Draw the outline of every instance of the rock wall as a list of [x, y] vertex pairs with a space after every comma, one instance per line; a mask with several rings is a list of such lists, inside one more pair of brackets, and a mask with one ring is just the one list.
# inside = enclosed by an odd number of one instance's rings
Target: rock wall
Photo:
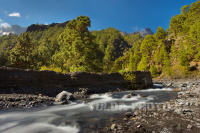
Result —
[[69, 23], [69, 21], [67, 21], [63, 23], [53, 23], [49, 25], [41, 25], [33, 24], [27, 28], [26, 32], [42, 31], [43, 31], [49, 28], [50, 27], [56, 27], [54, 26], [58, 25], [58, 27], [66, 27], [67, 23]]
[[[11, 94], [12, 92], [19, 93], [23, 92], [26, 93], [42, 93], [46, 94], [51, 95], [58, 93], [63, 90], [66, 90], [72, 92], [78, 91], [81, 88], [87, 88], [89, 87], [94, 89], [94, 88], [100, 92], [103, 90], [106, 91], [111, 91], [108, 86], [119, 86], [124, 87], [126, 88], [128, 81], [126, 81], [122, 75], [118, 73], [112, 73], [108, 74], [106, 73], [98, 73], [76, 72], [63, 74], [61, 73], [57, 73], [53, 71], [42, 71], [28, 70], [6, 67], [0, 67], [0, 93], [5, 93], [9, 91]], [[135, 71], [131, 73], [134, 73], [136, 80], [136, 86], [140, 88], [145, 88], [150, 87], [153, 85], [151, 75], [149, 71]], [[137, 89], [139, 88], [135, 88], [133, 89]], [[117, 87], [114, 88], [117, 89]]]

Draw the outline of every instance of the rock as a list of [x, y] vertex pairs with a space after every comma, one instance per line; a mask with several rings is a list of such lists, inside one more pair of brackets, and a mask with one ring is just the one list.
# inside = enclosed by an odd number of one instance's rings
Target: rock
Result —
[[168, 113], [164, 113], [163, 116], [166, 116], [167, 114]]
[[58, 102], [64, 101], [66, 100], [70, 101], [68, 100], [72, 101], [75, 100], [74, 96], [70, 93], [66, 91], [63, 91], [57, 95], [55, 101]]
[[110, 122], [114, 122], [115, 120], [116, 119], [112, 118], [111, 117]]
[[67, 104], [69, 104], [68, 100], [64, 100], [66, 101], [62, 101], [61, 105], [62, 103], [62, 105]]
[[127, 98], [131, 98], [131, 95], [127, 95]]
[[136, 94], [134, 93], [129, 94], [132, 96], [136, 96]]
[[178, 114], [182, 114], [182, 110], [178, 108], [173, 111], [176, 112]]
[[116, 124], [112, 124], [110, 129], [113, 130], [117, 128], [117, 125]]
[[172, 83], [169, 83], [165, 85], [168, 87], [172, 86]]
[[138, 110], [134, 112], [134, 116], [135, 114], [136, 116], [140, 114]]
[[126, 115], [128, 117], [133, 116], [132, 112], [126, 112], [125, 116]]
[[193, 126], [190, 124], [188, 124], [187, 129], [192, 129]]
[[96, 129], [96, 125], [92, 125], [94, 124], [90, 125], [89, 124], [89, 128], [92, 130], [95, 130]]
[[140, 97], [148, 97], [148, 95], [139, 94]]
[[128, 119], [126, 118], [122, 119], [125, 121], [128, 121]]
[[183, 109], [182, 112], [184, 113], [188, 112], [192, 112], [192, 110], [188, 109]]

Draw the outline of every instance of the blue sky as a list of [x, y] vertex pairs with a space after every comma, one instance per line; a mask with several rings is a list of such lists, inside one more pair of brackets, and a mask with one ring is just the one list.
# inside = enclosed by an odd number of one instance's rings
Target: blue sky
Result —
[[109, 27], [112, 27], [129, 33], [136, 30], [141, 30], [150, 27], [153, 32], [156, 32], [157, 27], [160, 26], [167, 30], [171, 17], [175, 15], [180, 13], [180, 9], [182, 6], [196, 2], [196, 0], [0, 0], [0, 27], [5, 26], [17, 24], [24, 27], [30, 26], [32, 24], [38, 23], [49, 24], [55, 22], [55, 23], [62, 22], [73, 19], [80, 15], [86, 15], [90, 17], [91, 21], [91, 26], [90, 30], [98, 30], [105, 29]]

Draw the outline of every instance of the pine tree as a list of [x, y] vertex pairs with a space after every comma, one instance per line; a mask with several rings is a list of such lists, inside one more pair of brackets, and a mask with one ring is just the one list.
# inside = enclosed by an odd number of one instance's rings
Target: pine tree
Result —
[[172, 43], [171, 48], [170, 52], [171, 51], [170, 59], [171, 63], [173, 63], [175, 59], [176, 62], [178, 54], [177, 50], [179, 50], [175, 47], [174, 43]]
[[156, 33], [155, 32], [154, 36], [157, 41], [162, 40], [164, 40], [166, 38], [167, 34], [165, 30], [161, 27], [158, 27]]
[[140, 52], [139, 54], [139, 48], [137, 46], [134, 50], [134, 54], [133, 58], [134, 58], [133, 66], [133, 70], [137, 70], [137, 66], [140, 60], [140, 55], [139, 57]]
[[152, 51], [156, 49], [157, 47], [157, 43], [154, 37], [153, 36], [148, 34], [149, 35], [146, 35], [141, 45], [140, 50], [142, 52], [142, 56], [146, 56], [147, 58], [147, 56], [150, 57], [152, 53]]
[[104, 67], [103, 68], [104, 72], [110, 72], [111, 69], [114, 61], [112, 60], [114, 60], [113, 55], [114, 47], [111, 43], [110, 45], [108, 45], [106, 49], [105, 54], [103, 61]]
[[138, 65], [137, 70], [148, 70], [147, 65], [148, 63], [147, 58], [149, 57], [144, 57], [146, 56], [142, 57], [142, 58], [139, 64]]
[[150, 67], [150, 71], [152, 76], [153, 77], [157, 76], [157, 70], [155, 66], [154, 65], [153, 63]]
[[34, 55], [34, 51], [35, 47], [28, 34], [26, 33], [21, 34], [19, 37], [18, 37], [16, 46], [10, 51], [10, 59], [11, 65], [17, 67], [27, 69], [32, 69], [34, 66], [35, 60]]
[[158, 47], [155, 52], [154, 61], [156, 65], [160, 65], [161, 63], [160, 49], [159, 47]]
[[88, 26], [89, 28], [91, 22], [89, 17], [87, 16], [80, 16], [68, 23], [63, 33], [62, 32], [58, 39], [60, 46], [60, 50], [62, 50], [56, 54], [59, 56], [54, 55], [54, 59], [62, 58], [64, 65], [62, 65], [71, 71], [71, 72], [76, 71], [99, 71], [99, 67], [97, 62], [98, 58], [97, 53], [99, 52], [98, 45], [93, 42], [95, 38], [88, 29]]
[[133, 71], [134, 69], [134, 56], [132, 52], [131, 52], [130, 56], [129, 65], [129, 71]]
[[182, 39], [179, 43], [178, 55], [178, 59], [180, 63], [180, 65], [184, 66], [188, 66], [189, 64], [189, 63], [186, 51], [184, 47], [184, 45], [182, 41]]

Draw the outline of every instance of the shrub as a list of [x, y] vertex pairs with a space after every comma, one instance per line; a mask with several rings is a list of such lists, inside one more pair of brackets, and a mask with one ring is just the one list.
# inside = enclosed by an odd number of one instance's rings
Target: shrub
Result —
[[183, 78], [187, 77], [188, 73], [189, 73], [188, 70], [189, 68], [186, 66], [182, 66], [178, 64], [171, 67], [171, 77], [174, 78]]
[[136, 77], [134, 73], [130, 71], [127, 72], [124, 72], [119, 74], [123, 75], [124, 79], [128, 82], [127, 88], [128, 87], [129, 89], [134, 88], [136, 87]]

